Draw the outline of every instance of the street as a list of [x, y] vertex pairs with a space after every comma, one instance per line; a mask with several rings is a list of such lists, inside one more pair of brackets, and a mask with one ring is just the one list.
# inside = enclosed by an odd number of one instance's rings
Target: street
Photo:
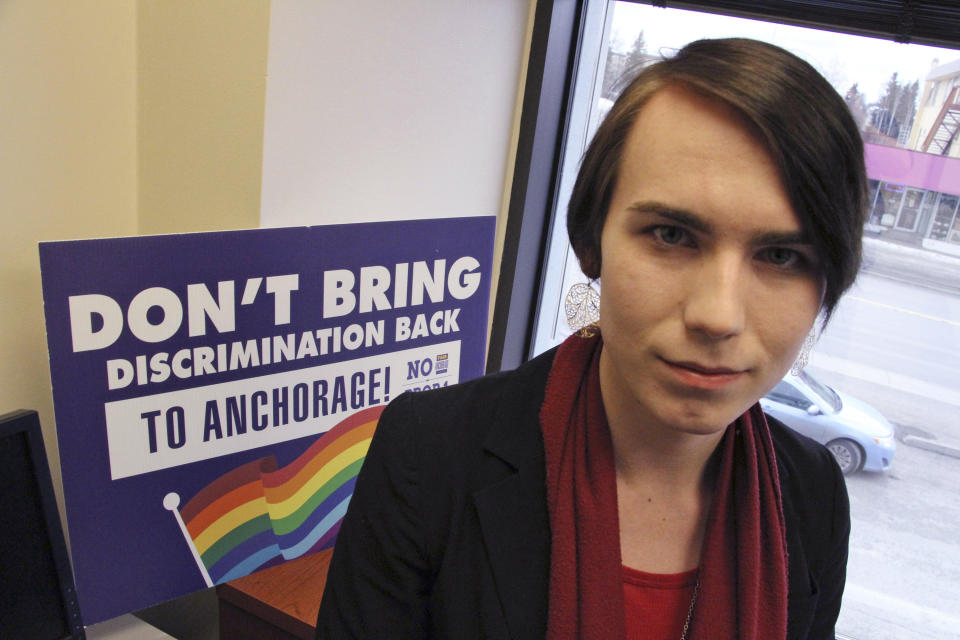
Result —
[[893, 469], [887, 474], [854, 474], [846, 479], [851, 500], [852, 528], [847, 586], [837, 631], [857, 640], [955, 640], [960, 632], [960, 476], [960, 461], [937, 453], [899, 444]]
[[[947, 289], [909, 284], [910, 277], [891, 279], [881, 269], [862, 273], [853, 289], [844, 297], [812, 355], [808, 370], [821, 380], [877, 407], [896, 427], [898, 446], [892, 469], [886, 474], [859, 473], [846, 477], [851, 504], [852, 526], [848, 580], [837, 632], [858, 640], [927, 640], [960, 638], [960, 395], [960, 297]], [[934, 442], [944, 453], [917, 446]], [[921, 269], [923, 256], [916, 252]]]
[[909, 285], [864, 273], [841, 302], [811, 356], [811, 371], [829, 383], [831, 376], [836, 386], [874, 405], [892, 422], [934, 433], [941, 438], [960, 441], [960, 389], [956, 383], [960, 378], [960, 297]]

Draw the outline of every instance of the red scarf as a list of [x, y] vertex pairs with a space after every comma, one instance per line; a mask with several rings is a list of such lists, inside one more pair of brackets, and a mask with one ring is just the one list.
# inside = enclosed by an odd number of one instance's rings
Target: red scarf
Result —
[[[547, 637], [551, 640], [584, 639], [623, 640], [625, 636], [625, 608], [622, 588], [617, 493], [612, 443], [600, 392], [598, 368], [602, 339], [572, 336], [558, 349], [548, 381], [540, 419], [545, 444], [547, 493], [552, 538]], [[787, 604], [787, 552], [777, 467], [768, 425], [757, 404], [729, 427], [720, 444], [722, 457], [701, 557], [700, 588], [689, 633], [690, 640], [769, 640], [786, 636]]]

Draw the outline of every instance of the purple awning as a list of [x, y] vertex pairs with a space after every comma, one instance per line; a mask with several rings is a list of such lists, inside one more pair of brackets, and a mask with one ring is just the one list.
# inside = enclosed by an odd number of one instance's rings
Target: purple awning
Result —
[[865, 148], [865, 162], [868, 176], [873, 179], [902, 184], [923, 189], [960, 195], [960, 158], [947, 157], [892, 147], [866, 143]]

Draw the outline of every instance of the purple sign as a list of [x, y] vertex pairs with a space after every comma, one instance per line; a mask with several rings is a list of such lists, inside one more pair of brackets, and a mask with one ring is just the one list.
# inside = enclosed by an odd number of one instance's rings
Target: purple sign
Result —
[[482, 374], [495, 218], [480, 217], [41, 243], [39, 252], [62, 473], [75, 576], [84, 624], [88, 625], [332, 546], [381, 410], [398, 394], [455, 383]]

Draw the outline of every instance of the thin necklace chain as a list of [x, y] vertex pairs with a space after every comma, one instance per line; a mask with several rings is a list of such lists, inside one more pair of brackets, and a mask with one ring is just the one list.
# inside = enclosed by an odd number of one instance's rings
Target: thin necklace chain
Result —
[[697, 578], [695, 584], [693, 593], [687, 614], [680, 640], [688, 640], [689, 629], [698, 595], [700, 586], [700, 577], [698, 572]]

